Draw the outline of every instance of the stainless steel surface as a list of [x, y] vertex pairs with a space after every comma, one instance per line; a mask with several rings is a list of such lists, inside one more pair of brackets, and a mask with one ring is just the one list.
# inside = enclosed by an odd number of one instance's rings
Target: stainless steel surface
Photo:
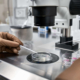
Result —
[[[51, 35], [47, 38], [44, 37], [44, 38], [38, 35], [38, 33], [34, 33], [33, 36], [33, 43], [30, 44], [29, 42], [28, 46], [32, 44], [33, 46], [33, 50], [37, 51], [38, 52], [48, 52], [53, 53], [59, 56], [59, 60], [57, 62], [48, 64], [37, 64], [29, 62], [26, 58], [29, 54], [31, 54], [33, 53], [23, 48], [22, 47], [19, 53], [19, 56], [13, 57], [11, 57], [3, 59], [2, 60], [7, 62], [13, 65], [13, 66], [17, 66], [16, 67], [25, 71], [27, 71], [34, 74], [39, 76], [42, 77], [43, 77], [50, 80], [55, 80], [56, 77], [64, 70], [62, 62], [61, 51], [56, 49], [55, 48], [55, 47], [51, 45], [51, 46], [50, 48], [50, 43], [49, 42], [54, 45], [57, 40], [58, 42], [59, 38], [54, 38], [56, 39], [52, 38], [52, 35]], [[6, 74], [8, 73], [12, 75], [14, 75], [18, 73], [20, 74], [19, 78], [20, 76], [23, 77], [20, 72], [16, 70], [16, 72], [14, 73], [11, 71], [7, 69], [9, 69], [8, 65], [6, 68], [5, 66], [1, 67], [2, 65], [1, 63], [0, 68], [0, 74], [3, 74], [4, 77], [6, 71]], [[6, 78], [7, 76], [10, 77], [10, 75], [6, 75]], [[46, 44], [49, 44], [45, 46], [42, 46]], [[11, 69], [15, 71], [15, 68]], [[31, 79], [27, 79], [27, 80], [31, 80], [32, 78]], [[34, 80], [38, 80], [40, 79], [36, 79]], [[52, 42], [53, 41], [55, 42]]]
[[[62, 64], [60, 61], [58, 62], [53, 63], [49, 64], [38, 64], [32, 63], [27, 60], [26, 61], [26, 56], [17, 56], [19, 57], [15, 57], [4, 60], [5, 61], [15, 66], [24, 70], [32, 73], [40, 76], [50, 80], [55, 80], [56, 77], [63, 71]], [[5, 68], [0, 68], [3, 69]], [[10, 61], [11, 61], [11, 62], [10, 63]], [[18, 64], [18, 62], [19, 62], [19, 63]]]
[[66, 37], [70, 37], [71, 35], [71, 28], [70, 26], [67, 30], [66, 28], [65, 35]]
[[[44, 78], [43, 78], [39, 76], [29, 72], [21, 69], [10, 64], [3, 61], [0, 61], [0, 74], [5, 76], [7, 78], [11, 80], [34, 80], [32, 79], [37, 80], [49, 80]], [[27, 67], [27, 66], [26, 65], [26, 67]]]
[[62, 36], [65, 36], [65, 29], [66, 28], [62, 29]]
[[33, 33], [33, 29], [32, 28], [22, 29], [24, 28], [20, 29], [11, 28], [12, 34], [19, 38], [22, 42], [31, 41], [32, 41]]
[[62, 36], [70, 37], [71, 35], [71, 27], [67, 28], [69, 29], [64, 29], [66, 28], [62, 29], [63, 31]]
[[[3, 60], [15, 66], [24, 70], [32, 73], [45, 78], [51, 80], [55, 80], [55, 79], [63, 70], [62, 64], [61, 60], [58, 61], [54, 63], [48, 64], [37, 64], [29, 62], [26, 58], [28, 56], [17, 56], [19, 57], [14, 57], [10, 58], [6, 59], [8, 58], [4, 59]], [[4, 70], [4, 67], [0, 68], [0, 69]], [[10, 74], [15, 74], [11, 72]], [[7, 66], [6, 69], [8, 69]], [[26, 53], [25, 52], [25, 54], [26, 54]], [[6, 72], [7, 72], [7, 71], [6, 70]], [[2, 73], [1, 72], [1, 74], [2, 74]], [[3, 75], [4, 75], [4, 74], [3, 73]]]

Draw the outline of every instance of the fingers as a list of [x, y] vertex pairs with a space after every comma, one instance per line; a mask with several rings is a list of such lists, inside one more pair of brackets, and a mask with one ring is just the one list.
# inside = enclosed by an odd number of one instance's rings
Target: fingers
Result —
[[13, 47], [18, 47], [19, 45], [20, 44], [16, 42], [3, 39], [1, 39], [0, 42], [0, 46]]
[[10, 48], [13, 52], [14, 53], [18, 54], [18, 53], [20, 49], [20, 47], [15, 47], [17, 48]]
[[17, 47], [17, 50], [20, 50], [20, 47]]
[[[16, 37], [6, 32], [1, 32], [0, 35], [0, 47], [4, 46], [2, 47], [8, 47], [8, 49], [2, 48], [1, 51], [5, 50], [9, 52], [11, 52], [11, 51], [15, 53], [19, 53], [17, 52], [21, 49], [20, 48], [19, 46], [24, 44]], [[10, 51], [9, 49], [10, 47]]]
[[6, 51], [6, 52], [18, 54], [19, 49], [18, 51], [17, 48], [14, 48], [6, 47], [0, 47], [0, 52]]
[[5, 36], [6, 34], [7, 39], [17, 42], [21, 45], [23, 45], [23, 44], [18, 38], [11, 34], [7, 33], [3, 33]]
[[19, 49], [18, 51], [16, 48], [12, 48], [12, 51], [17, 54], [18, 54]]
[[13, 53], [11, 49], [4, 47], [0, 47], [0, 52], [7, 51], [5, 52]]
[[11, 48], [14, 53], [18, 54], [18, 52], [20, 49], [20, 47], [16, 47], [18, 48]]

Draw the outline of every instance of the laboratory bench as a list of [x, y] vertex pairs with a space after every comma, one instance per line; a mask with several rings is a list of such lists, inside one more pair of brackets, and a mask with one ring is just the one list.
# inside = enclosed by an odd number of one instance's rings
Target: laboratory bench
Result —
[[30, 62], [27, 58], [30, 54], [34, 54], [32, 52], [21, 47], [21, 49], [18, 54], [19, 55], [8, 53], [0, 53], [0, 59], [1, 57], [0, 64], [0, 72], [1, 78], [3, 77], [8, 79], [3, 79], [6, 80], [55, 80], [55, 79], [60, 73], [66, 69], [63, 64], [63, 56], [61, 56], [65, 53], [69, 53], [69, 55], [67, 55], [69, 58], [70, 59], [72, 52], [73, 51], [63, 49], [55, 48], [55, 43], [59, 41], [59, 37], [52, 37], [52, 34], [48, 33], [49, 34], [40, 34], [36, 31], [34, 31], [33, 34], [33, 39], [32, 41], [28, 41], [25, 43], [28, 48], [32, 49], [37, 52], [48, 52], [58, 56], [58, 59], [56, 61], [49, 63], [42, 63], [42, 64]]

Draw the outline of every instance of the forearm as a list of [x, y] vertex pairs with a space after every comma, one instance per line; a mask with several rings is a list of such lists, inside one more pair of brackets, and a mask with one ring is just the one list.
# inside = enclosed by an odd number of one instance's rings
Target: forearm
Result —
[[65, 80], [63, 79], [57, 78], [54, 80]]
[[80, 66], [77, 66], [76, 68], [76, 64], [73, 64], [73, 65], [61, 73], [55, 80], [80, 80]]

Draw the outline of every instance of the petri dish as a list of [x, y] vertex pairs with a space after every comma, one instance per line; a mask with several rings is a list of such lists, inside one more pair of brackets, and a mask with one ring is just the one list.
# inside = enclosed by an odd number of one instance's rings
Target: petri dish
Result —
[[32, 60], [36, 62], [48, 62], [52, 60], [51, 53], [41, 52], [36, 53], [32, 54]]

